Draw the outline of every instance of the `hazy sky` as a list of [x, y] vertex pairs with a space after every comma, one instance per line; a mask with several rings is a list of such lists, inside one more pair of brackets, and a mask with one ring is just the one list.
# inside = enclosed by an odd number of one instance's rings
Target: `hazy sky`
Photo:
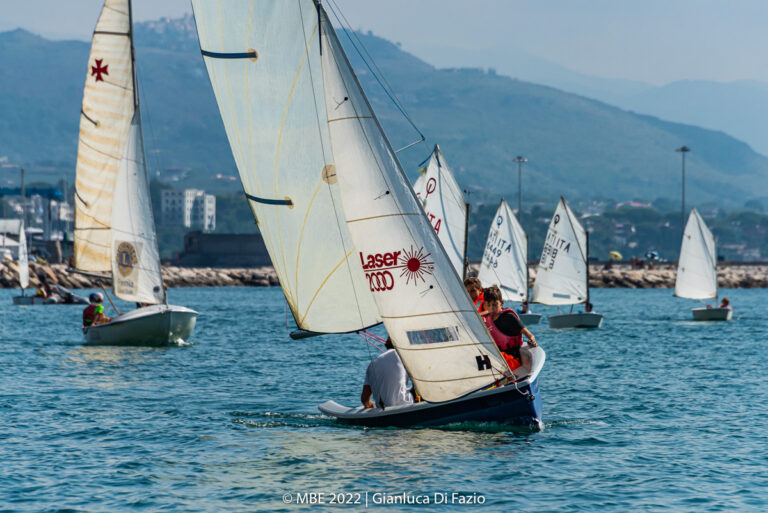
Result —
[[[354, 28], [370, 29], [376, 34], [402, 43], [404, 49], [432, 63], [443, 66], [466, 64], [466, 55], [490, 49], [508, 48], [535, 55], [582, 73], [604, 77], [630, 79], [659, 84], [682, 79], [701, 79], [725, 81], [744, 79], [768, 80], [768, 0], [397, 0], [336, 0]], [[47, 37], [88, 39], [103, 0], [0, 0], [0, 31], [20, 26]], [[135, 19], [139, 21], [166, 16], [176, 17], [191, 11], [188, 0], [134, 0]]]

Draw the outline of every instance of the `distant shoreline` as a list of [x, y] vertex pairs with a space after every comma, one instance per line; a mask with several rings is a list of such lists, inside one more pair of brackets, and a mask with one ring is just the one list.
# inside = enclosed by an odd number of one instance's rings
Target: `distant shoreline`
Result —
[[[190, 287], [247, 286], [259, 287], [280, 285], [277, 276], [272, 266], [253, 268], [193, 268], [170, 266], [164, 266], [162, 270], [165, 283], [169, 288]], [[590, 287], [597, 288], [674, 288], [676, 269], [634, 270], [625, 265], [615, 265], [612, 269], [604, 270], [602, 265], [590, 265]], [[112, 286], [109, 277], [102, 280], [73, 272], [63, 264], [42, 264], [30, 263], [30, 288], [37, 288], [43, 275], [50, 283], [73, 289], [92, 289], [101, 287], [98, 282], [102, 281], [105, 286]], [[768, 264], [726, 264], [718, 265], [718, 285], [723, 288], [768, 288]], [[0, 262], [0, 288], [18, 288], [18, 270], [16, 262]], [[535, 268], [530, 268], [531, 286], [536, 273]], [[476, 271], [477, 265], [472, 264], [471, 269]]]

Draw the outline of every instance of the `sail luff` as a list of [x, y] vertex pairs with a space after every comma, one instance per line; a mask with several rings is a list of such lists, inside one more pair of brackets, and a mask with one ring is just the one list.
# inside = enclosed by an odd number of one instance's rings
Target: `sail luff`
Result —
[[247, 201], [257, 223], [294, 319], [300, 329], [320, 333], [336, 333], [360, 330], [381, 322], [348, 231], [341, 205], [327, 125], [320, 59], [317, 10], [312, 0], [287, 1], [282, 0], [210, 2], [193, 0], [193, 6], [202, 54]]
[[472, 304], [449, 258], [422, 209], [371, 107], [324, 11], [320, 9], [322, 32], [322, 59], [329, 130], [344, 210], [349, 228], [383, 322], [417, 390], [425, 400], [435, 402], [453, 399], [493, 383], [509, 370]]

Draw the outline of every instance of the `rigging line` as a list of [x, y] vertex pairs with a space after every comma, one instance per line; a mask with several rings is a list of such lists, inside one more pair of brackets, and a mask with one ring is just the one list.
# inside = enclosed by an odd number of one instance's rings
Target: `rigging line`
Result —
[[[427, 148], [425, 136], [416, 125], [405, 109], [404, 105], [400, 102], [391, 86], [388, 82], [373, 58], [370, 54], [365, 46], [351, 28], [351, 26], [341, 10], [334, 0], [329, 0], [328, 6], [333, 13], [342, 28], [345, 28], [345, 32], [353, 47], [373, 76], [393, 103], [420, 137], [420, 140], [412, 143], [394, 152], [396, 153], [423, 142]], [[357, 41], [377, 71], [374, 71], [368, 61], [355, 43], [355, 39]], [[355, 37], [354, 41], [350, 35], [350, 33]], [[342, 23], [341, 19], [345, 20]]]
[[[330, 48], [332, 57], [339, 71], [341, 80], [348, 93], [351, 91], [359, 90], [361, 94], [361, 98], [365, 108], [373, 115], [372, 120], [381, 135], [385, 144], [386, 150], [393, 151], [375, 114], [350, 64], [332, 27], [329, 28], [328, 32], [331, 44]], [[389, 191], [391, 186], [387, 177], [382, 168], [382, 163], [377, 159], [377, 154], [366, 130], [354, 101], [350, 101], [351, 107], [356, 115], [360, 130], [374, 158], [378, 170]], [[502, 363], [506, 366], [497, 347], [496, 347], [484, 322], [477, 317], [477, 321], [481, 323], [487, 337], [487, 341], [496, 351], [496, 355], [486, 347], [484, 343], [479, 340], [472, 344], [475, 349], [482, 356], [486, 355], [482, 352], [483, 348], [490, 353], [498, 356]], [[426, 218], [424, 211], [415, 195], [412, 188], [409, 188], [410, 194], [417, 207]], [[342, 70], [342, 66], [347, 70], [351, 76], [352, 84], [352, 90], [347, 84]], [[408, 183], [407, 178], [398, 161], [394, 158], [396, 169], [402, 178]], [[449, 258], [439, 241], [437, 241], [436, 250], [442, 251], [446, 260], [450, 263]], [[405, 228], [413, 241], [417, 240], [410, 227], [406, 222]], [[437, 285], [445, 301], [449, 302], [447, 295], [438, 281]], [[447, 272], [453, 272], [457, 279], [459, 279], [458, 275], [452, 265], [448, 265], [451, 270]], [[471, 301], [465, 289], [464, 294], [467, 301]], [[330, 25], [330, 21], [326, 14], [323, 19]], [[338, 47], [338, 51], [335, 51], [335, 47]], [[341, 64], [337, 59], [341, 58]], [[406, 365], [406, 370], [409, 370]]]
[[[307, 62], [307, 67], [312, 87], [312, 98], [315, 109], [319, 140], [324, 164], [334, 160], [333, 158], [329, 159], [325, 147], [322, 129], [321, 112], [319, 108], [316, 94], [317, 88], [315, 82], [311, 57]], [[343, 253], [346, 256], [357, 249], [353, 246], [351, 252], [346, 246], [343, 229], [346, 229], [346, 216], [343, 221], [339, 217], [339, 207], [336, 203], [331, 184], [327, 182], [327, 187]], [[355, 281], [349, 258], [345, 258], [346, 265], [352, 292], [354, 296], [354, 303], [357, 309], [361, 327], [366, 324], [362, 311]], [[298, 2], [302, 26], [302, 34], [304, 38], [305, 45], [305, 49], [309, 50], [301, 1]], [[318, 17], [317, 21], [318, 33], [318, 46], [322, 53], [322, 20], [320, 16], [320, 10], [317, 11]], [[323, 118], [327, 121], [327, 113]], [[330, 151], [332, 158], [332, 147]], [[321, 63], [321, 73], [322, 71], [322, 61]]]

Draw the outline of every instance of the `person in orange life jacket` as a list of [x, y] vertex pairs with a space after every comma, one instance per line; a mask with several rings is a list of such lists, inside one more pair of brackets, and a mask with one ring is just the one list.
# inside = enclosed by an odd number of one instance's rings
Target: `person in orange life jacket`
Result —
[[89, 326], [107, 323], [112, 320], [104, 315], [104, 308], [102, 304], [104, 298], [101, 293], [93, 293], [89, 296], [90, 304], [83, 310], [83, 326]]
[[523, 325], [515, 311], [507, 308], [503, 308], [503, 301], [500, 289], [496, 286], [484, 289], [486, 314], [484, 316], [484, 320], [494, 340], [512, 371], [521, 366], [529, 373], [531, 369], [530, 355], [525, 351], [520, 351], [523, 344], [523, 334], [528, 340], [529, 347], [537, 347], [534, 335]]
[[366, 371], [366, 375], [361, 397], [361, 401], [366, 410], [377, 406], [383, 409], [389, 407], [414, 403], [413, 391], [408, 389], [407, 384], [408, 375], [396, 351], [390, 338], [388, 337], [385, 344], [387, 351], [380, 355], [370, 363]]
[[484, 292], [480, 280], [476, 277], [469, 277], [464, 280], [464, 284], [470, 297], [473, 301], [476, 308], [481, 313], [485, 310], [484, 301]]

